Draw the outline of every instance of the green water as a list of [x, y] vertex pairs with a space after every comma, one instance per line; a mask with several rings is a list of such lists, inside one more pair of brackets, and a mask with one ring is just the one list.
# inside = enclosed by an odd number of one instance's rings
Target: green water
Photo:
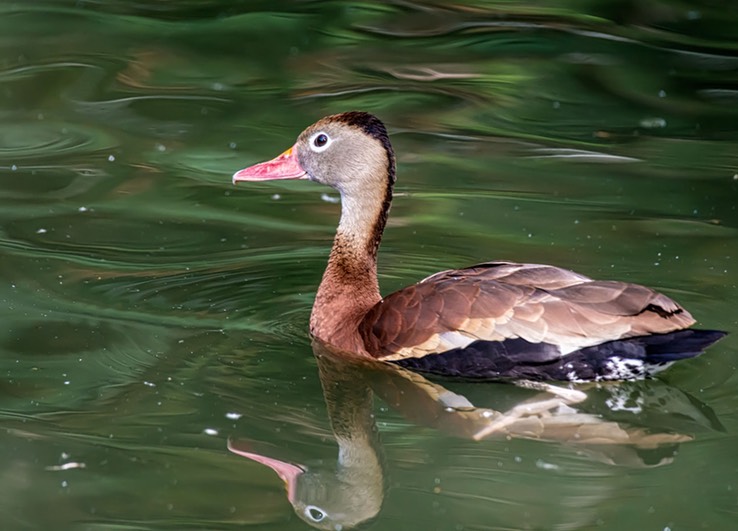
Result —
[[[318, 488], [332, 492], [338, 451], [334, 429], [351, 410], [348, 432], [368, 437], [382, 467], [363, 483], [381, 483], [381, 509], [359, 503], [347, 512], [364, 510], [376, 530], [584, 529], [653, 530], [738, 529], [738, 134], [738, 10], [731, 2], [516, 2], [304, 2], [59, 0], [0, 3], [0, 526], [3, 530], [308, 529], [292, 510], [281, 481], [268, 467], [228, 451], [228, 442], [307, 467]], [[323, 115], [353, 109], [372, 111], [387, 123], [398, 157], [397, 195], [380, 255], [380, 280], [385, 294], [439, 270], [494, 259], [551, 263], [592, 276], [649, 284], [687, 306], [702, 326], [733, 333], [702, 356], [673, 367], [658, 381], [591, 389], [584, 404], [560, 406], [630, 431], [677, 439], [645, 445], [584, 445], [562, 433], [539, 441], [505, 435], [474, 442], [462, 412], [410, 397], [432, 385], [349, 367], [319, 370], [307, 332], [307, 320], [338, 215], [335, 192], [306, 182], [231, 186], [232, 172], [285, 150], [303, 128]], [[503, 411], [536, 394], [499, 384], [465, 385], [438, 382], [482, 407]], [[346, 495], [354, 501], [368, 494], [358, 489]]]

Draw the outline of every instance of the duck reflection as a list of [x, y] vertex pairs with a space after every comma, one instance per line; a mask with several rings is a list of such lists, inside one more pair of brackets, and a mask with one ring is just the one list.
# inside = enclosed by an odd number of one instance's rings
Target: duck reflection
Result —
[[249, 440], [229, 439], [229, 451], [270, 467], [285, 483], [288, 500], [299, 517], [315, 528], [341, 531], [367, 522], [379, 514], [385, 495], [385, 467], [374, 416], [373, 401], [375, 394], [409, 420], [453, 436], [476, 440], [518, 438], [555, 442], [575, 448], [580, 455], [607, 464], [638, 468], [662, 466], [673, 460], [679, 444], [693, 439], [695, 432], [723, 429], [720, 423], [708, 407], [685, 393], [658, 380], [582, 385], [575, 389], [538, 382], [484, 383], [444, 381], [445, 386], [393, 365], [363, 362], [345, 357], [341, 352], [316, 340], [313, 347], [332, 431], [338, 444], [338, 457], [335, 465], [311, 467], [277, 457], [278, 451], [261, 452], [254, 449], [257, 444]]

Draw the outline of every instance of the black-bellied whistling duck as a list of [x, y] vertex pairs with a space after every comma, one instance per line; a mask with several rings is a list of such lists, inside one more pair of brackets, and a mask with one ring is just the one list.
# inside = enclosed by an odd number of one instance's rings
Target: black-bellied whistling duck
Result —
[[548, 265], [489, 262], [463, 269], [442, 271], [382, 299], [377, 280], [377, 252], [390, 207], [395, 176], [395, 157], [384, 124], [373, 115], [363, 112], [348, 112], [323, 118], [302, 132], [292, 147], [274, 159], [236, 172], [233, 182], [281, 179], [307, 179], [333, 187], [341, 194], [341, 216], [328, 264], [317, 292], [310, 320], [310, 334], [347, 352], [427, 372], [472, 378], [517, 378], [578, 381], [635, 379], [651, 376], [677, 360], [697, 356], [725, 332], [688, 329], [696, 320], [673, 300], [644, 286], [614, 281], [595, 281], [576, 273]]

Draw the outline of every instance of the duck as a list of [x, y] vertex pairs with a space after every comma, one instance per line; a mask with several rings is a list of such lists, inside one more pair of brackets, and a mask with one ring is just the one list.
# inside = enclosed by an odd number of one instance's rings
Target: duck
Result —
[[275, 158], [237, 171], [232, 178], [233, 184], [283, 179], [305, 179], [334, 188], [341, 196], [341, 214], [328, 261], [315, 297], [310, 318], [310, 335], [354, 357], [395, 364], [418, 372], [471, 379], [587, 382], [649, 378], [680, 360], [695, 357], [726, 334], [722, 331], [690, 328], [696, 321], [688, 311], [672, 299], [645, 286], [619, 281], [601, 281], [552, 265], [495, 261], [440, 272], [383, 297], [380, 292], [377, 271], [377, 255], [392, 201], [396, 175], [396, 159], [386, 127], [375, 115], [360, 110], [325, 116], [301, 132], [294, 145]]

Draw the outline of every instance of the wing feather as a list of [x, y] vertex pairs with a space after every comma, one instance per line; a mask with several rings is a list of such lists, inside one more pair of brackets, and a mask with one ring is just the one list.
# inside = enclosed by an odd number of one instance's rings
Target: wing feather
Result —
[[440, 272], [388, 296], [370, 310], [364, 318], [359, 328], [367, 349], [373, 356], [389, 360], [423, 356], [429, 353], [464, 347], [477, 340], [498, 341], [520, 338], [532, 343], [548, 343], [557, 347], [561, 355], [578, 349], [608, 341], [641, 335], [670, 332], [690, 326], [694, 321], [687, 311], [667, 297], [643, 286], [615, 281], [595, 281], [573, 272], [551, 266], [502, 262], [491, 262], [464, 269]]

